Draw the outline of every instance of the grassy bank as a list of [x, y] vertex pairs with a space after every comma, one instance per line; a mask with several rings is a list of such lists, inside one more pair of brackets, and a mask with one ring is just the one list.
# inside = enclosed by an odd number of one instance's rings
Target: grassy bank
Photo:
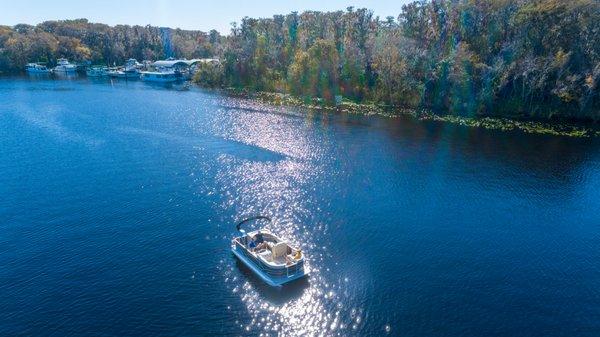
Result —
[[378, 115], [392, 118], [399, 116], [411, 116], [417, 119], [443, 122], [456, 124], [471, 127], [506, 131], [515, 130], [531, 133], [573, 137], [600, 137], [600, 128], [592, 125], [588, 126], [562, 121], [551, 122], [528, 120], [522, 120], [493, 117], [466, 117], [451, 115], [439, 115], [427, 110], [421, 110], [373, 104], [358, 104], [344, 99], [339, 105], [333, 105], [319, 99], [303, 99], [287, 94], [264, 92], [251, 93], [243, 90], [227, 89], [228, 94], [247, 97], [255, 100], [273, 105], [301, 107], [309, 109], [366, 115]]

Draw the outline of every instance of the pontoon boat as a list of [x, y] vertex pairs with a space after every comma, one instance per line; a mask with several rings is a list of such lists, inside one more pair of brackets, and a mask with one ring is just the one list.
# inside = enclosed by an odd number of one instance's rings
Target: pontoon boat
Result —
[[[279, 286], [303, 277], [308, 274], [308, 269], [305, 265], [305, 256], [301, 250], [293, 247], [283, 240], [269, 231], [264, 229], [254, 231], [247, 233], [239, 228], [241, 224], [247, 221], [256, 219], [258, 218], [251, 218], [241, 222], [238, 227], [242, 235], [232, 240], [232, 252], [239, 259], [265, 282], [272, 286]], [[265, 217], [258, 217], [260, 218], [269, 219]]]

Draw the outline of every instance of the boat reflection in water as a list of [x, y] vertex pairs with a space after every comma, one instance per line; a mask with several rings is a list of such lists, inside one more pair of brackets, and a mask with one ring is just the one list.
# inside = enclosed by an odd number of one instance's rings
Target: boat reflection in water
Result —
[[79, 74], [76, 72], [65, 72], [61, 71], [57, 72], [53, 71], [52, 74], [55, 79], [59, 79], [64, 80], [62, 79], [67, 79], [71, 80], [79, 78]]
[[247, 281], [250, 286], [263, 296], [266, 301], [275, 305], [283, 305], [287, 303], [301, 298], [305, 291], [310, 285], [310, 281], [309, 277], [303, 277], [279, 287], [274, 287], [266, 283], [251, 269], [243, 262], [239, 259], [236, 259], [236, 267]]

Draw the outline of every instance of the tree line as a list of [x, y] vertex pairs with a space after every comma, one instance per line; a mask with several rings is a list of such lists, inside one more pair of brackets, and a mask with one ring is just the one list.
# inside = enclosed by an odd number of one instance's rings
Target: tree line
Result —
[[377, 17], [370, 10], [353, 8], [332, 12], [309, 11], [258, 19], [246, 17], [233, 26], [229, 35], [221, 36], [215, 30], [208, 33], [145, 26], [110, 26], [90, 23], [85, 20], [51, 21], [35, 26], [0, 27], [0, 70], [20, 68], [25, 62], [64, 56], [76, 60], [88, 59], [110, 63], [133, 57], [140, 59], [158, 59], [166, 57], [218, 57], [222, 62], [217, 65], [203, 64], [195, 78], [200, 85], [286, 93], [308, 100], [316, 97], [332, 103], [339, 96], [357, 102], [426, 109], [436, 112], [464, 116], [492, 115], [519, 118], [564, 118], [596, 121], [600, 119], [600, 3], [596, 0], [420, 0], [403, 6], [397, 16]]
[[600, 99], [598, 89], [600, 78], [600, 2], [593, 0], [433, 0], [414, 2], [404, 6], [397, 17], [376, 18], [370, 10], [349, 7], [345, 11], [292, 13], [265, 19], [243, 18], [239, 25], [234, 25], [222, 49], [222, 65], [214, 69], [205, 66], [197, 80], [206, 85], [248, 88], [253, 90], [283, 92], [306, 98], [318, 97], [331, 101], [339, 95], [357, 102], [369, 102], [413, 108], [426, 108], [438, 113], [448, 113], [463, 116], [489, 115], [534, 118], [600, 119]]
[[57, 58], [64, 57], [76, 62], [90, 61], [95, 64], [102, 64], [106, 65], [121, 64], [130, 57], [140, 60], [155, 60], [169, 57], [182, 58], [198, 58], [213, 57], [221, 52], [217, 50], [224, 37], [214, 30], [207, 33], [195, 31], [148, 26], [140, 26], [118, 25], [113, 27], [103, 24], [89, 22], [85, 18], [75, 20], [47, 21], [35, 26], [24, 24], [19, 24], [12, 27], [0, 25], [0, 72], [22, 72], [26, 63], [33, 62], [45, 62], [53, 66]]

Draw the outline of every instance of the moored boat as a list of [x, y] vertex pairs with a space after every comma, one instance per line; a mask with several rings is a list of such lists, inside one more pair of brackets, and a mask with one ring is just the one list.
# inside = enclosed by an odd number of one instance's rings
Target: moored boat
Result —
[[101, 77], [108, 76], [108, 67], [104, 66], [92, 66], [86, 70], [86, 75], [89, 77]]
[[27, 73], [32, 74], [46, 74], [50, 73], [50, 71], [45, 65], [38, 63], [28, 63], [25, 68]]
[[170, 83], [175, 82], [179, 80], [179, 78], [174, 71], [141, 71], [141, 78], [143, 81], [163, 83]]
[[266, 217], [259, 216], [254, 218], [247, 219], [238, 224], [238, 229], [243, 234], [233, 239], [231, 248], [234, 255], [266, 283], [272, 286], [281, 286], [292, 281], [299, 279], [307, 275], [309, 271], [307, 266], [305, 266], [305, 257], [301, 250], [293, 247], [287, 242], [269, 231], [265, 229], [261, 229], [247, 233], [240, 229], [240, 225], [250, 220], [263, 219], [271, 220]]
[[108, 76], [115, 78], [136, 79], [140, 77], [140, 69], [143, 65], [139, 63], [134, 59], [129, 59], [123, 67], [119, 69], [111, 70], [107, 72]]
[[139, 69], [143, 68], [143, 64], [139, 63], [136, 59], [132, 58], [131, 58], [126, 61], [125, 66], [126, 69], [132, 68]]
[[109, 71], [107, 72], [108, 76], [116, 78], [132, 79], [136, 79], [140, 77], [140, 72], [136, 69], [125, 69], [123, 70], [115, 70]]
[[60, 73], [72, 73], [76, 72], [77, 68], [77, 66], [73, 64], [69, 63], [69, 62], [66, 58], [61, 58], [57, 60], [57, 65], [54, 69], [53, 67], [53, 72]]

